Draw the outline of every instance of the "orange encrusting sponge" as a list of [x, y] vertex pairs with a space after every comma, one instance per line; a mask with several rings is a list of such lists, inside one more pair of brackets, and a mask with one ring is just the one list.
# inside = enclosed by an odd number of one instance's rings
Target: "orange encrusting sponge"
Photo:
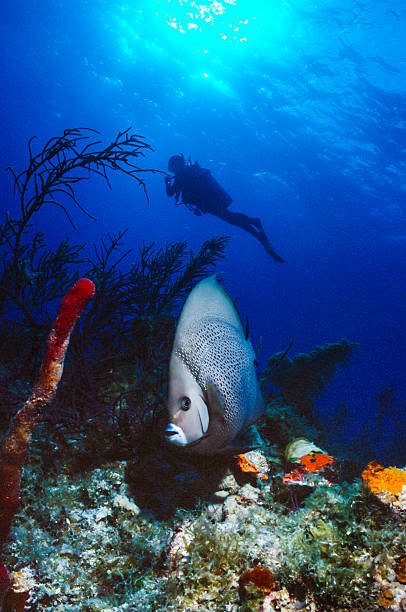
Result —
[[313, 473], [318, 471], [330, 463], [334, 463], [334, 459], [326, 454], [322, 453], [310, 453], [310, 454], [302, 456], [299, 460], [302, 465], [309, 471]]
[[388, 492], [396, 496], [402, 492], [403, 487], [406, 487], [406, 471], [393, 467], [385, 468], [374, 461], [369, 464], [362, 473], [362, 479], [366, 482], [373, 493], [381, 493]]

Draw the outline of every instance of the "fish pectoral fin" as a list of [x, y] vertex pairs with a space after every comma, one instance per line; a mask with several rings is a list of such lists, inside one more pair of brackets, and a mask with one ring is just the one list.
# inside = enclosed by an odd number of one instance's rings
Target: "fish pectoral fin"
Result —
[[206, 386], [206, 391], [207, 403], [209, 415], [209, 429], [215, 426], [223, 425], [225, 422], [225, 409], [224, 402], [219, 392], [214, 384], [208, 383]]
[[252, 425], [244, 429], [228, 444], [228, 449], [240, 453], [247, 452], [256, 448], [262, 447], [264, 443], [255, 425]]

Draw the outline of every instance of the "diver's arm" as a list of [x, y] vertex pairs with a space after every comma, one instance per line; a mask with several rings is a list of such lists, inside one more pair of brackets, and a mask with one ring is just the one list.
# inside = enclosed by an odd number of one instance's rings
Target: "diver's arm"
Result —
[[164, 178], [165, 182], [166, 193], [170, 198], [175, 192], [175, 184], [174, 177], [165, 176]]
[[177, 184], [176, 177], [169, 177], [167, 176], [163, 179], [165, 180], [166, 194], [170, 197], [174, 195], [175, 195], [175, 199], [177, 203], [178, 201], [181, 193], [181, 189]]
[[186, 207], [195, 215], [200, 216], [205, 213], [199, 209], [198, 205], [189, 203], [185, 203]]

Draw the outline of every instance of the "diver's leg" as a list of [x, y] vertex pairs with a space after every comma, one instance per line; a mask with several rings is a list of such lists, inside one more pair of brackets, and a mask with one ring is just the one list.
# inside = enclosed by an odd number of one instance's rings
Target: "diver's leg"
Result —
[[261, 220], [258, 218], [254, 218], [251, 220], [251, 224], [258, 228], [259, 230], [263, 231], [263, 228]]
[[237, 226], [255, 235], [258, 233], [258, 230], [251, 226], [256, 226], [260, 230], [262, 229], [262, 225], [259, 219], [250, 217], [242, 213], [234, 212], [228, 209], [224, 209], [214, 214], [216, 214], [225, 221], [232, 224]]
[[246, 215], [242, 213], [233, 212], [228, 209], [224, 209], [219, 215], [224, 220], [235, 225], [236, 225], [258, 237], [258, 235], [264, 232], [261, 220], [258, 218], [253, 218]]
[[[233, 212], [227, 209], [219, 211], [218, 216], [229, 223], [239, 227], [254, 236], [263, 246], [270, 256], [274, 258], [277, 262], [285, 262], [274, 250], [270, 244], [268, 239], [262, 227], [262, 222], [258, 219], [253, 219], [242, 213]], [[253, 226], [254, 222], [260, 229], [256, 229]]]

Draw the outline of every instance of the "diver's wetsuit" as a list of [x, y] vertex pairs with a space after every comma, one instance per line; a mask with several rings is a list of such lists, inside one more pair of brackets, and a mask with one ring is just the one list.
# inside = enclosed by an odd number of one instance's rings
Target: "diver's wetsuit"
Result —
[[[165, 178], [167, 196], [174, 196], [177, 204], [185, 204], [196, 214], [209, 213], [219, 217], [226, 222], [241, 228], [254, 236], [263, 246], [268, 253], [278, 262], [284, 261], [272, 248], [264, 231], [260, 219], [250, 217], [242, 213], [234, 212], [228, 209], [233, 200], [214, 178], [209, 169], [201, 168], [197, 161], [193, 164], [184, 162], [183, 156], [175, 156], [169, 160], [168, 169], [175, 173], [172, 178]], [[171, 167], [171, 160], [177, 158], [176, 168]]]

